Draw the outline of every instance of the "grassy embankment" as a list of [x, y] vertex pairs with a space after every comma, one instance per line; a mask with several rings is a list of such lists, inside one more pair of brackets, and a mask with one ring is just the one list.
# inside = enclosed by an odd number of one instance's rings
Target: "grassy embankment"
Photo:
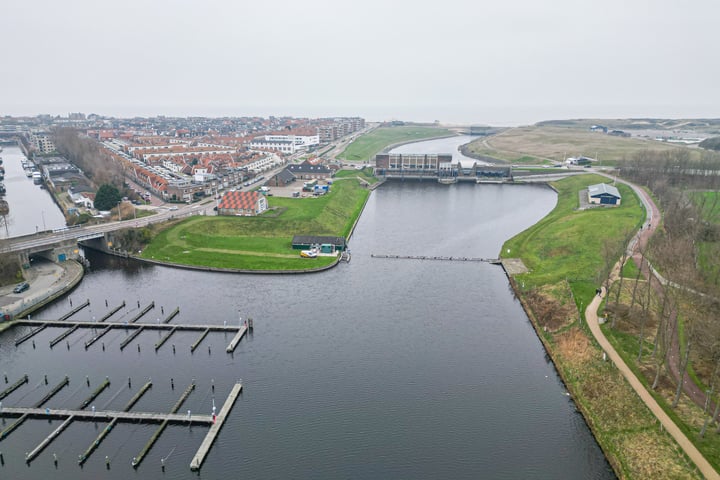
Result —
[[529, 273], [514, 276], [514, 282], [540, 336], [554, 360], [577, 405], [583, 413], [609, 460], [621, 478], [698, 478], [697, 473], [667, 434], [658, 430], [656, 420], [622, 376], [610, 363], [602, 360], [602, 353], [585, 324], [578, 321], [578, 312], [591, 300], [607, 269], [602, 253], [605, 239], [622, 240], [624, 230], [641, 225], [644, 215], [640, 202], [626, 186], [618, 185], [624, 201], [621, 207], [576, 211], [578, 204], [578, 191], [590, 184], [608, 180], [600, 177], [590, 175], [568, 178], [553, 184], [559, 192], [558, 205], [547, 217], [503, 245], [502, 257], [520, 257], [529, 269]]
[[373, 185], [378, 182], [378, 178], [374, 176], [370, 170], [371, 169], [363, 168], [359, 170], [350, 170], [346, 169], [340, 170], [335, 174], [335, 179], [347, 179], [356, 178], [365, 182], [370, 185]]
[[269, 203], [272, 209], [257, 217], [239, 217], [193, 216], [159, 233], [144, 250], [141, 257], [180, 264], [244, 270], [307, 270], [329, 265], [335, 261], [335, 257], [320, 257], [313, 259], [301, 259], [297, 250], [293, 250], [291, 244], [293, 235], [311, 235], [348, 236], [355, 220], [361, 212], [369, 193], [355, 181], [342, 181], [334, 184], [329, 194], [320, 197], [298, 198], [271, 197]]
[[359, 137], [352, 142], [347, 147], [337, 158], [343, 160], [355, 162], [366, 162], [372, 160], [373, 156], [391, 145], [454, 135], [454, 132], [446, 129], [440, 128], [417, 126], [397, 126], [395, 127], [381, 127]]
[[681, 146], [635, 138], [616, 137], [600, 133], [589, 132], [586, 127], [568, 128], [549, 126], [530, 126], [508, 129], [497, 135], [479, 139], [466, 146], [471, 153], [488, 156], [507, 162], [517, 164], [561, 162], [566, 157], [586, 156], [599, 159], [599, 165], [615, 165], [619, 161], [632, 158], [635, 153], [646, 150], [664, 151], [688, 148]]

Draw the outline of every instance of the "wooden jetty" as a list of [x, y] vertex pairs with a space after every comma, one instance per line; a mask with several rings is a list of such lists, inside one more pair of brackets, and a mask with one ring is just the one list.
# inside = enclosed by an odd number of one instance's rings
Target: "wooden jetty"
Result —
[[75, 420], [94, 421], [100, 421], [111, 420], [115, 418], [119, 421], [138, 423], [161, 423], [166, 420], [175, 424], [204, 424], [208, 425], [213, 423], [212, 415], [195, 415], [194, 413], [190, 419], [187, 414], [174, 414], [151, 412], [141, 412], [113, 411], [109, 410], [92, 412], [85, 410], [53, 409], [18, 407], [3, 407], [0, 416], [25, 416], [34, 418], [57, 419], [61, 419], [73, 416]]
[[[135, 469], [139, 465], [155, 443], [170, 421], [165, 419], [154, 433], [146, 444], [137, 456], [133, 458], [132, 465]], [[181, 396], [170, 411], [171, 414], [175, 414], [180, 408], [189, 395], [195, 388], [194, 380]]]
[[134, 323], [152, 309], [153, 309], [155, 305], [154, 301], [153, 300], [150, 304], [145, 307], [137, 314], [132, 318], [129, 321], [129, 323]]
[[55, 338], [50, 341], [49, 344], [51, 348], [77, 330], [79, 327], [78, 325], [74, 325], [70, 328], [69, 328], [64, 332], [59, 335]]
[[199, 448], [190, 465], [191, 470], [195, 471], [199, 470], [219, 432], [223, 425], [226, 418], [233, 406], [238, 396], [242, 390], [242, 384], [236, 383], [233, 387], [229, 395], [221, 408], [219, 413], [210, 428]]
[[26, 374], [16, 382], [14, 384], [7, 388], [2, 392], [0, 392], [0, 401], [9, 395], [18, 388], [26, 383], [28, 383], [28, 375]]
[[[67, 322], [59, 320], [37, 320], [21, 319], [16, 321], [16, 325], [37, 326], [37, 328], [16, 341], [16, 345], [20, 344], [43, 329], [53, 326], [71, 327], [67, 331], [50, 341], [51, 348], [79, 328], [96, 328], [100, 326], [105, 327], [91, 339], [84, 344], [86, 350], [113, 329], [160, 330], [168, 330], [168, 334], [155, 344], [155, 351], [159, 349], [176, 330], [193, 331], [202, 331], [201, 336], [191, 347], [191, 352], [196, 349], [208, 333], [212, 331], [229, 332], [236, 332], [235, 336], [226, 349], [228, 353], [232, 352], [250, 327], [246, 324], [240, 326], [218, 325], [176, 324], [159, 323], [155, 324], [127, 322], [94, 322], [90, 321], [74, 322]], [[121, 350], [140, 333], [135, 331], [121, 346]]]
[[[21, 409], [20, 416], [15, 422], [5, 429], [0, 432], [0, 441], [4, 440], [6, 437], [16, 429], [28, 418], [30, 409]], [[69, 384], [69, 380], [67, 376], [62, 381], [40, 400], [34, 404], [33, 409], [39, 409], [59, 391], [65, 386]], [[17, 409], [9, 407], [3, 407], [0, 411], [0, 416], [7, 414], [11, 414]]]
[[88, 306], [90, 305], [90, 303], [89, 298], [86, 302], [73, 309], [59, 318], [60, 321], [65, 321], [76, 313]]
[[163, 323], [167, 324], [168, 323], [177, 315], [179, 314], [181, 308], [177, 307], [163, 320]]
[[[29, 463], [33, 460], [74, 421], [104, 421], [108, 422], [98, 436], [79, 458], [78, 464], [84, 464], [118, 422], [147, 423], [157, 423], [161, 425], [132, 463], [135, 468], [143, 460], [168, 424], [203, 424], [211, 426], [189, 466], [194, 471], [199, 470], [243, 388], [241, 383], [235, 384], [217, 415], [194, 415], [177, 413], [196, 385], [192, 382], [172, 408], [171, 413], [133, 412], [128, 411], [152, 385], [149, 381], [128, 403], [122, 411], [97, 411], [58, 409], [15, 407], [5, 407], [0, 410], [0, 416], [19, 416], [13, 424], [0, 434], [0, 441], [28, 418], [64, 419], [63, 423], [38, 444], [32, 451], [27, 454], [25, 460]], [[110, 381], [107, 381], [97, 389], [105, 388]]]
[[237, 345], [248, 330], [248, 326], [246, 322], [238, 331], [228, 346], [226, 350], [227, 353], [232, 353], [235, 349]]
[[194, 352], [210, 331], [209, 328], [208, 328], [203, 331], [198, 339], [192, 344], [190, 348], [191, 352]]
[[34, 407], [39, 408], [43, 406], [46, 403], [63, 388], [69, 384], [69, 379], [66, 375], [63, 380], [57, 385], [41, 399], [35, 403]]
[[165, 335], [154, 345], [155, 351], [159, 350], [175, 332], [178, 328], [173, 328]]
[[[104, 324], [102, 325], [107, 325], [101, 332], [97, 334], [90, 340], [86, 342], [85, 342], [84, 346], [86, 350], [96, 342], [110, 331], [113, 327], [113, 325], [109, 324]], [[93, 325], [97, 325], [94, 323], [93, 321]]]
[[120, 346], [120, 350], [122, 350], [143, 331], [145, 327], [143, 326], [137, 329], [125, 339], [121, 342]]
[[15, 341], [15, 346], [18, 346], [31, 338], [37, 334], [45, 329], [49, 325], [42, 325], [36, 329], [32, 330]]
[[38, 445], [31, 452], [26, 455], [26, 462], [29, 463], [38, 455], [58, 436], [68, 427], [75, 417], [71, 414], [66, 420], [49, 435]]
[[442, 261], [471, 262], [482, 262], [494, 264], [499, 264], [501, 263], [500, 259], [494, 258], [469, 257], [459, 256], [441, 256], [409, 255], [376, 254], [371, 254], [371, 258], [394, 259], [423, 260]]
[[103, 322], [105, 321], [121, 309], [125, 307], [126, 306], [126, 302], [124, 300], [121, 304], [111, 310], [98, 320], [100, 321], [98, 322]]
[[79, 408], [81, 410], [87, 407], [100, 393], [110, 386], [110, 380], [106, 377], [105, 381], [96, 388], [86, 400], [82, 402]]

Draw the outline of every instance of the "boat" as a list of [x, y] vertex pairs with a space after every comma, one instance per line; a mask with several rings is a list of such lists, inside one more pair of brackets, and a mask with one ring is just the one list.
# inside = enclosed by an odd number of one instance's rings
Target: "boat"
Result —
[[42, 174], [41, 173], [36, 171], [37, 172], [32, 172], [32, 177], [34, 184], [41, 184], [43, 180], [42, 178]]
[[303, 258], [316, 258], [317, 256], [317, 252], [313, 250], [301, 250], [300, 255]]

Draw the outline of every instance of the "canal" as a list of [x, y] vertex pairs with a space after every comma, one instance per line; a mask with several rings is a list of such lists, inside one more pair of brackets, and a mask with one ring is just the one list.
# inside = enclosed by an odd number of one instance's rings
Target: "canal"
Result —
[[0, 229], [0, 238], [13, 237], [32, 234], [45, 230], [52, 230], [66, 226], [64, 215], [54, 202], [48, 191], [33, 183], [32, 179], [27, 177], [22, 167], [22, 163], [26, 158], [18, 146], [4, 146], [0, 155], [3, 159], [3, 165], [5, 169], [5, 177], [4, 182], [7, 192], [5, 198], [9, 205], [9, 213], [6, 217], [7, 229], [4, 225]]
[[[174, 323], [232, 323], [248, 316], [254, 317], [255, 332], [242, 340], [233, 355], [224, 353], [232, 335], [212, 332], [193, 354], [189, 348], [198, 336], [197, 332], [176, 333], [162, 349], [153, 350], [160, 334], [145, 331], [123, 352], [118, 347], [128, 333], [114, 330], [86, 351], [83, 345], [94, 333], [78, 330], [52, 350], [47, 344], [63, 330], [51, 327], [16, 348], [13, 340], [28, 330], [24, 327], [0, 334], [0, 358], [11, 382], [27, 373], [30, 383], [5, 398], [3, 406], [31, 405], [49, 389], [41, 379], [48, 374], [50, 388], [68, 374], [72, 382], [47, 404], [51, 408], [75, 408], [106, 375], [113, 384], [94, 401], [98, 409], [119, 409], [151, 377], [153, 386], [132, 411], [168, 411], [193, 378], [198, 386], [181, 409], [210, 415], [213, 401], [220, 406], [235, 382], [242, 378], [244, 389], [203, 466], [201, 478], [454, 478], [577, 478], [606, 479], [615, 477], [585, 423], [573, 405], [500, 267], [486, 263], [380, 259], [371, 254], [496, 257], [504, 240], [535, 223], [554, 207], [557, 195], [547, 187], [536, 186], [412, 183], [386, 183], [372, 194], [350, 242], [352, 260], [324, 273], [281, 276], [207, 273], [152, 266], [89, 252], [92, 269], [75, 291], [32, 317], [54, 319], [88, 298], [92, 303], [72, 319], [95, 320], [124, 300], [129, 304], [112, 319], [123, 322], [154, 299], [157, 307], [139, 321], [155, 323], [177, 305], [181, 310]], [[129, 464], [156, 429], [155, 425], [119, 424], [81, 469], [76, 459], [94, 440], [106, 424], [75, 422], [28, 467], [22, 459], [61, 421], [29, 420], [0, 444], [6, 462], [0, 468], [0, 478], [115, 479], [138, 478], [194, 479], [189, 464], [208, 428], [170, 426], [136, 471]], [[59, 456], [59, 466], [53, 466], [53, 452]]]

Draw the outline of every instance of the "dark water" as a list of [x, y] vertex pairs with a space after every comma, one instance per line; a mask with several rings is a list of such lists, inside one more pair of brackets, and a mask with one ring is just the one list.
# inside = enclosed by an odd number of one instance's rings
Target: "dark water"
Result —
[[32, 179], [27, 177], [22, 167], [22, 162], [26, 158], [18, 146], [3, 146], [3, 150], [0, 155], [3, 159], [3, 166], [5, 170], [5, 178], [3, 182], [8, 190], [5, 198], [9, 204], [10, 212], [7, 216], [7, 230], [4, 225], [0, 225], [0, 238], [11, 237], [33, 234], [39, 231], [57, 229], [65, 226], [65, 219], [62, 213], [47, 191], [34, 184]]
[[[216, 274], [156, 267], [90, 254], [93, 269], [70, 296], [74, 303], [90, 298], [92, 306], [75, 315], [77, 319], [93, 319], [125, 299], [130, 303], [126, 316], [153, 300], [166, 311], [180, 305], [177, 323], [224, 323], [250, 315], [255, 319], [255, 333], [241, 341], [234, 355], [223, 352], [231, 336], [213, 332], [193, 355], [188, 351], [196, 333], [178, 333], [156, 354], [152, 348], [160, 334], [146, 331], [122, 353], [118, 345], [127, 334], [113, 331], [104, 338], [106, 352], [97, 343], [86, 352], [82, 345], [92, 333], [79, 331], [69, 337], [70, 351], [63, 343], [50, 350], [47, 342], [62, 331], [54, 327], [38, 334], [34, 350], [29, 342], [16, 348], [12, 342], [22, 329], [0, 335], [1, 368], [13, 380], [28, 372], [31, 383], [6, 398], [2, 405], [29, 405], [49, 389], [41, 380], [46, 373], [51, 387], [68, 373], [72, 383], [50, 402], [50, 408], [75, 407], [89, 394], [85, 376], [95, 385], [108, 375], [113, 385], [94, 402], [98, 408], [121, 408], [150, 376], [155, 384], [133, 411], [167, 411], [194, 377], [199, 385], [182, 410], [211, 414], [213, 380], [218, 408], [238, 378], [246, 387], [201, 469], [201, 478], [368, 478], [551, 478], [613, 478], [613, 474], [580, 415], [575, 410], [518, 302], [514, 298], [501, 268], [487, 263], [372, 259], [372, 253], [482, 257], [496, 257], [503, 240], [537, 221], [555, 205], [555, 193], [537, 186], [398, 184], [385, 185], [372, 194], [350, 243], [353, 261], [321, 274], [266, 276]], [[116, 479], [139, 478], [193, 479], [188, 466], [207, 429], [202, 427], [169, 427], [137, 471], [130, 464], [156, 427], [124, 423], [111, 433], [81, 470], [76, 457], [88, 447], [103, 426], [76, 422], [28, 467], [22, 457], [60, 423], [32, 419], [0, 443], [6, 464], [0, 468], [0, 478]], [[66, 297], [33, 317], [54, 318], [71, 309]], [[140, 321], [155, 322], [161, 315], [155, 309]], [[53, 451], [61, 457], [57, 471], [52, 464]], [[112, 470], [105, 470], [104, 456], [110, 457]], [[166, 458], [166, 473], [160, 472], [160, 458]]]

